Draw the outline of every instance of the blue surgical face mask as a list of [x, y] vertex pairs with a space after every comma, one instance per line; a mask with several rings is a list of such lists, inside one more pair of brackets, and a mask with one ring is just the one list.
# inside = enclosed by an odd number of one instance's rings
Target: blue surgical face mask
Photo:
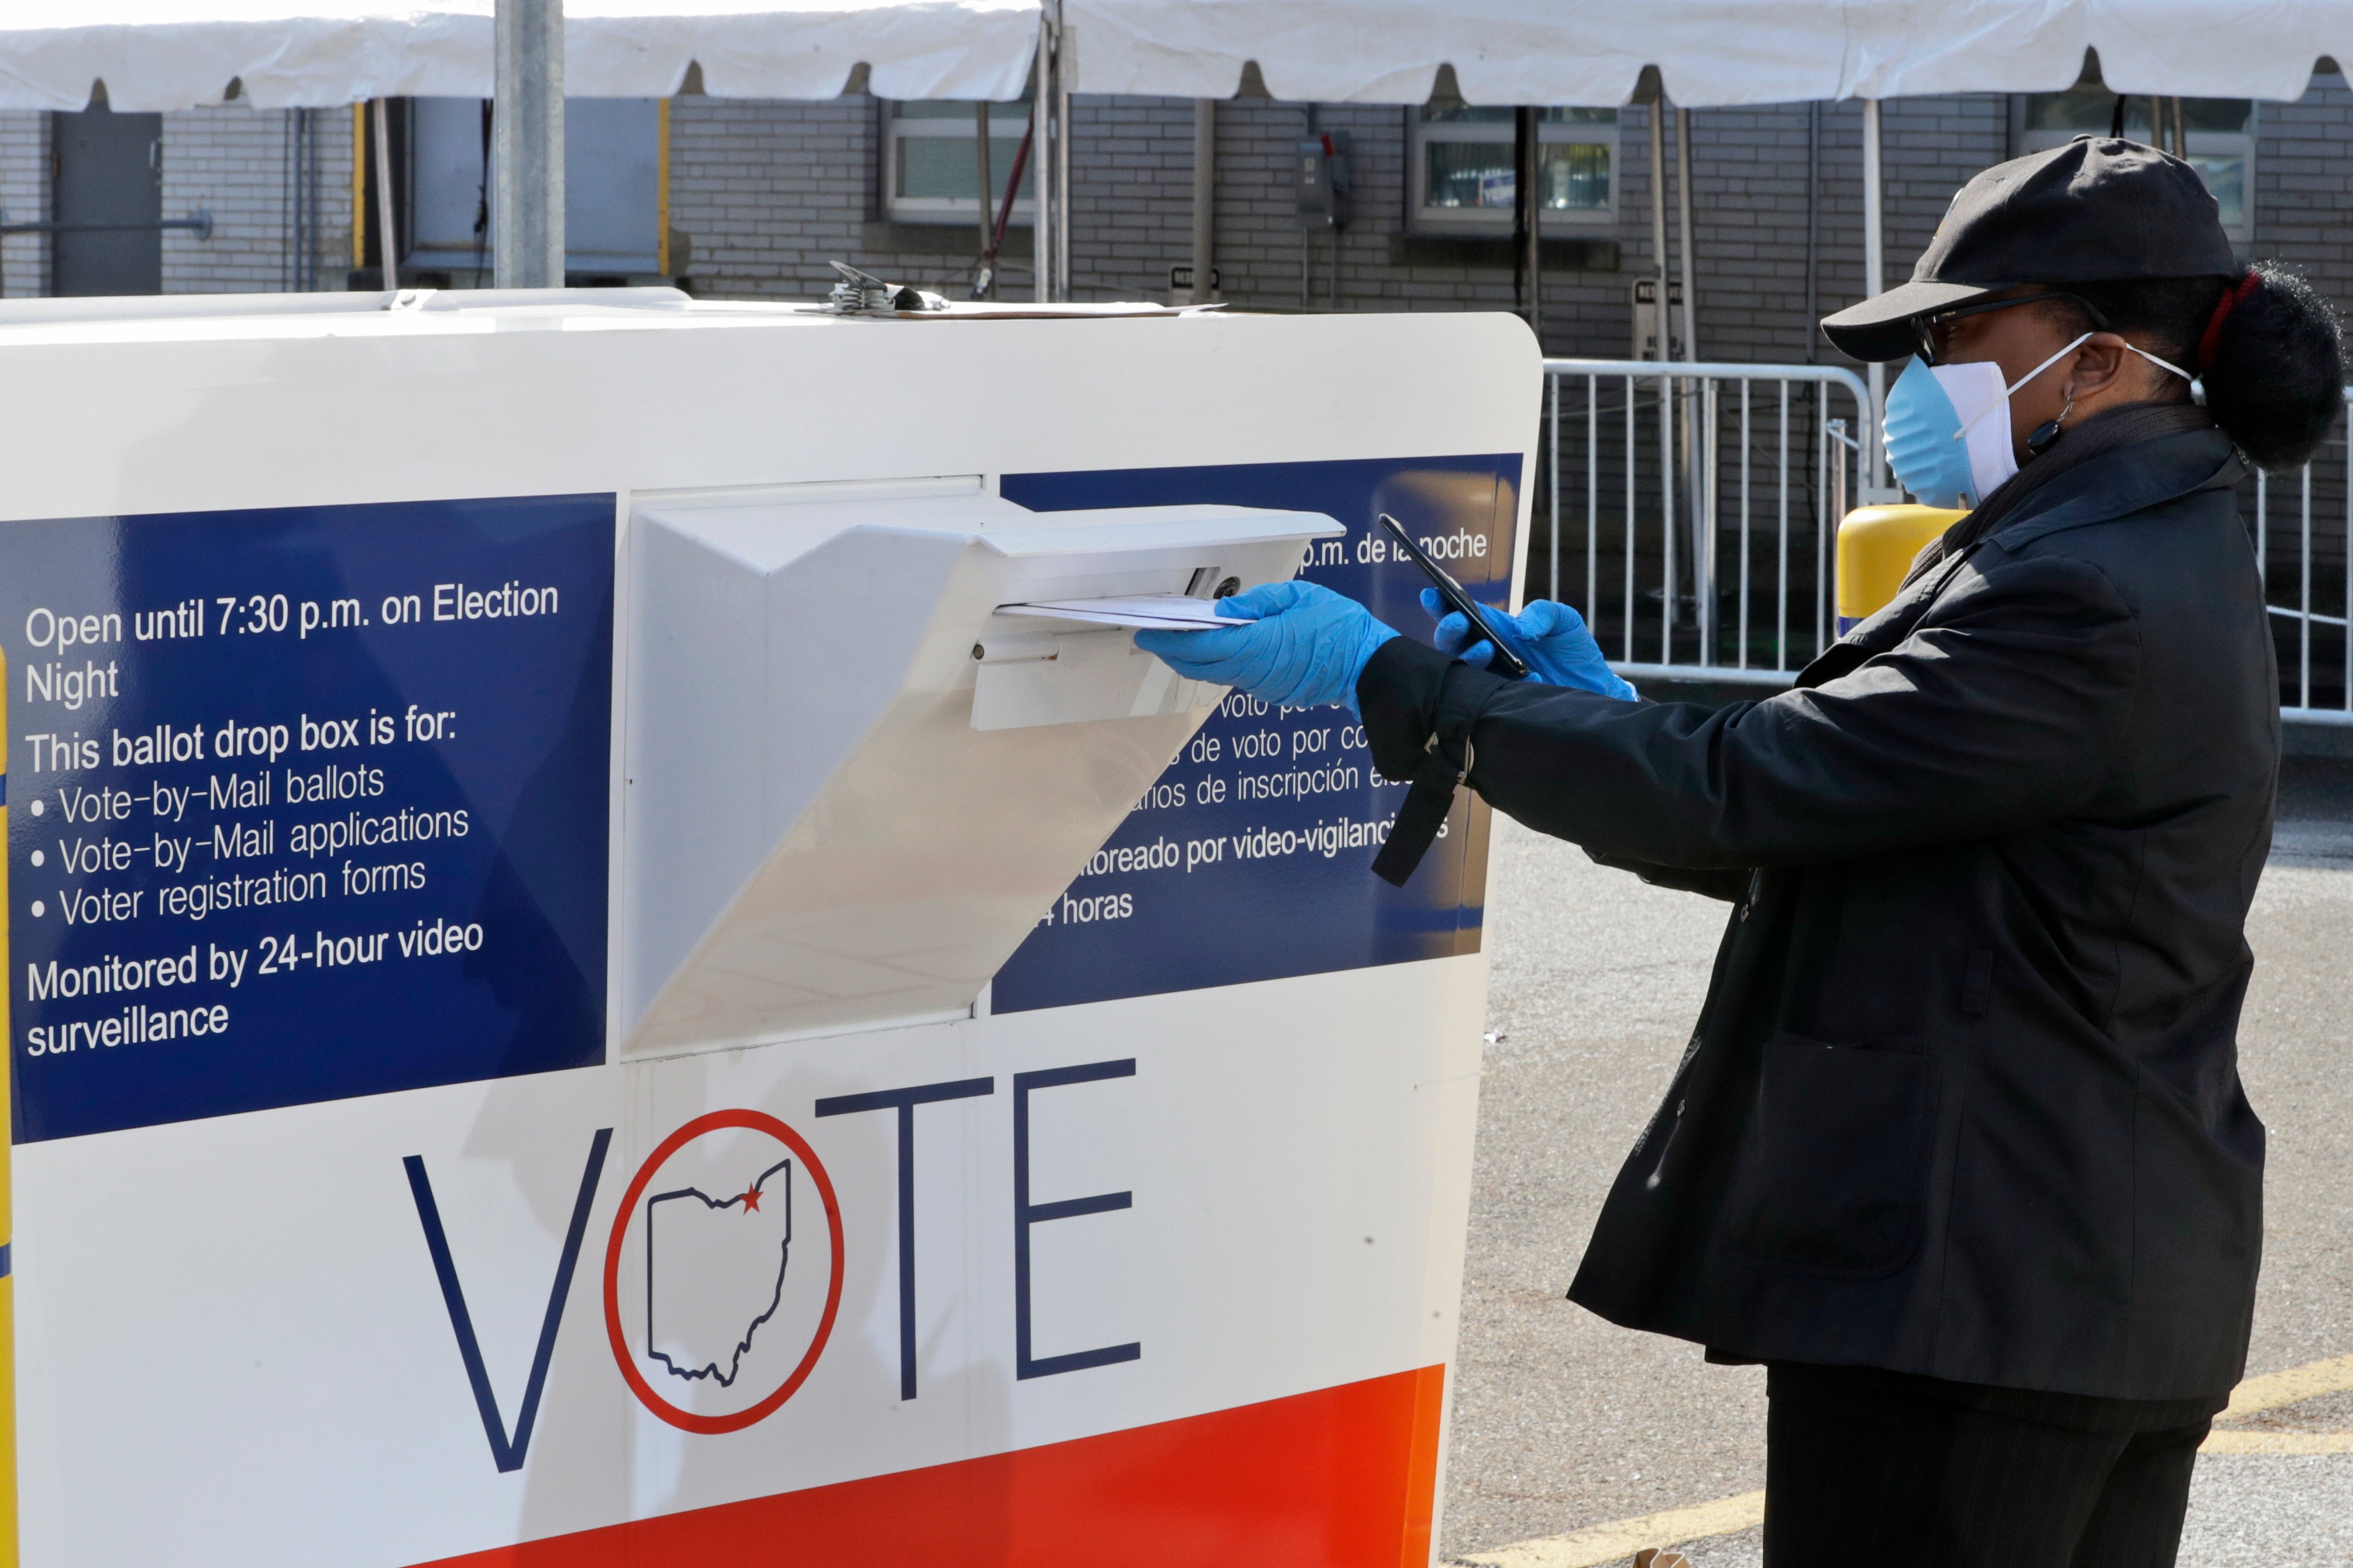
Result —
[[[1888, 461], [1899, 483], [1925, 505], [1970, 509], [2018, 471], [2008, 410], [2010, 396], [2092, 337], [2086, 331], [2014, 382], [2004, 385], [2000, 366], [1988, 361], [1931, 366], [1915, 356], [1887, 395], [1883, 428]], [[2188, 373], [2128, 343], [2126, 349], [2168, 372], [2189, 381]]]
[[1972, 472], [1968, 442], [1960, 438], [1965, 421], [1936, 369], [1915, 356], [1887, 393], [1883, 415], [1883, 438], [1888, 463], [1898, 483], [1924, 505], [1947, 508], [1974, 507], [1981, 497]]
[[2009, 395], [2017, 388], [2004, 385], [2000, 366], [1988, 361], [1931, 366], [1915, 358], [1888, 395], [1883, 426], [1888, 458], [1900, 484], [1926, 505], [1969, 510], [2017, 471], [2008, 414]]

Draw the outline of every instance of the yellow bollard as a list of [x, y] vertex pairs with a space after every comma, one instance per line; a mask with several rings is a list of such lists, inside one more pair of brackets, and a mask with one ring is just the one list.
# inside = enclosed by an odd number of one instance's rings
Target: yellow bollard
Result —
[[1968, 513], [1960, 510], [1905, 504], [1868, 506], [1848, 512], [1837, 532], [1835, 593], [1838, 634], [1841, 636], [1893, 599], [1918, 551]]
[[[0, 1568], [15, 1568], [18, 1562], [14, 1383], [13, 1234], [9, 1170], [13, 1142], [12, 1069], [0, 1071]], [[8, 954], [9, 888], [7, 872], [9, 854], [5, 757], [7, 669], [5, 651], [0, 651], [0, 962]], [[0, 976], [0, 1064], [14, 1064], [14, 1037], [9, 1008], [11, 978]]]

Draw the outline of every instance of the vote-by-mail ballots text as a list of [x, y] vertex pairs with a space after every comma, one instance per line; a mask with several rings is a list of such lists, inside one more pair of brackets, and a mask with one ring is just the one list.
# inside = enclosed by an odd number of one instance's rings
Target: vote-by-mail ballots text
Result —
[[1413, 881], [1391, 889], [1367, 871], [1404, 791], [1379, 781], [1346, 710], [1281, 710], [1179, 679], [1114, 628], [1021, 616], [1023, 601], [1227, 591], [1304, 572], [1423, 636], [1419, 575], [1371, 525], [1391, 512], [1482, 598], [1514, 593], [1540, 373], [1534, 342], [1509, 317], [849, 319], [641, 291], [13, 302], [0, 310], [0, 649], [7, 674], [6, 827], [19, 1539], [26, 1564], [679, 1564], [733, 1561], [1322, 1565], [1429, 1559], [1457, 1323], [1485, 977], [1486, 816], [1467, 795]]

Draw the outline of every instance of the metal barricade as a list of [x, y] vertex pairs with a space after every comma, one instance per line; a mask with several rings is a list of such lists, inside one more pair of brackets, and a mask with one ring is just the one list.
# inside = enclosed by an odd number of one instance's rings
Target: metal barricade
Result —
[[[2342, 423], [2320, 454], [2294, 475], [2255, 476], [2252, 487], [2252, 525], [2270, 615], [2283, 624], [2280, 641], [2282, 713], [2284, 720], [2353, 725], [2353, 628], [2348, 628], [2348, 607], [2353, 597], [2353, 443]], [[2274, 490], [2294, 487], [2295, 511], [2294, 539], [2284, 538]], [[2340, 529], [2321, 530], [2317, 520], [2334, 513]], [[2353, 388], [2346, 389], [2347, 402], [2353, 405]]]
[[1550, 596], [1578, 605], [1621, 674], [1784, 684], [1832, 638], [1831, 542], [1851, 496], [1862, 493], [1862, 434], [1868, 426], [1869, 391], [1854, 373], [1831, 366], [1548, 359], [1546, 369], [1545, 516], [1550, 526], [1541, 568], [1529, 580], [1548, 584]]
[[[1854, 373], [1831, 366], [1548, 359], [1538, 518], [1549, 527], [1529, 574], [1529, 591], [1578, 605], [1621, 675], [1784, 685], [1834, 637], [1832, 562], [1837, 521], [1863, 495], [1868, 390]], [[2343, 422], [2315, 460], [2293, 475], [2253, 476], [2241, 494], [2280, 648], [2282, 716], [2291, 721], [2353, 725], [2353, 435]]]

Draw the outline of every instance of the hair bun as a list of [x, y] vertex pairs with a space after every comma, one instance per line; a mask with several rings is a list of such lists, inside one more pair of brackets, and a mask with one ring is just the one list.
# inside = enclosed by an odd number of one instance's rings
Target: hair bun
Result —
[[2201, 375], [2212, 364], [2225, 323], [2234, 310], [2262, 286], [2262, 276], [2251, 268], [2233, 286], [2225, 290], [2208, 321], [2200, 335], [2193, 361], [2193, 369]]
[[2337, 313], [2306, 279], [2274, 263], [2259, 263], [2236, 282], [2223, 288], [2200, 340], [2198, 361], [2208, 412], [2253, 466], [2271, 471], [2291, 469], [2308, 460], [2344, 414], [2343, 345]]

